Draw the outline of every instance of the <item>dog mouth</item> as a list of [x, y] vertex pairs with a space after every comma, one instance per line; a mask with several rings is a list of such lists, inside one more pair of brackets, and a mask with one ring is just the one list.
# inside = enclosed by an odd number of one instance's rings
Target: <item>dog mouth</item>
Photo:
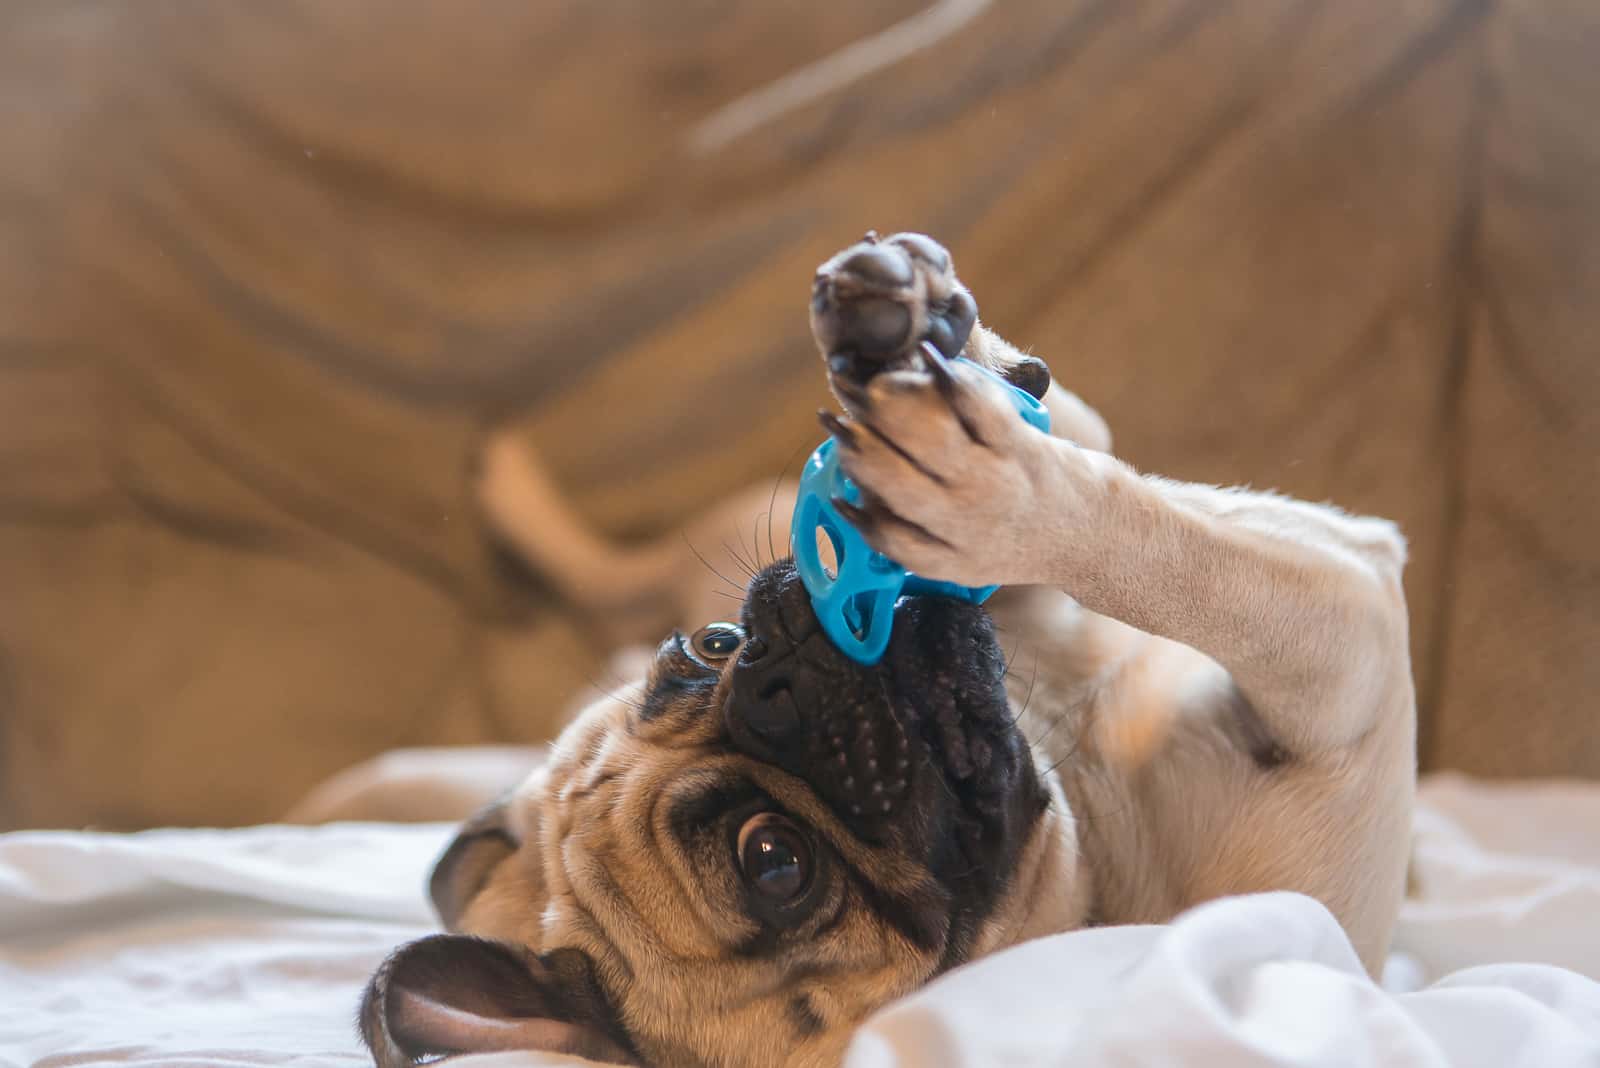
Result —
[[843, 663], [837, 688], [821, 696], [811, 712], [827, 751], [822, 768], [807, 777], [811, 785], [861, 837], [885, 841], [898, 821], [914, 822], [932, 794], [981, 796], [1001, 787], [992, 774], [1010, 719], [1003, 684], [1004, 664], [987, 614], [979, 607], [948, 600], [924, 597], [903, 599], [896, 607], [893, 637], [882, 664], [873, 670]]
[[891, 690], [912, 706], [924, 738], [952, 782], [981, 784], [993, 761], [992, 734], [1009, 732], [1012, 726], [1004, 685], [1005, 663], [989, 614], [976, 605], [937, 597], [905, 598], [897, 605], [895, 631], [887, 654], [892, 680]]
[[907, 597], [898, 602], [890, 644], [881, 663], [860, 665], [836, 649], [821, 628], [792, 565], [784, 561], [753, 580], [746, 604], [746, 626], [762, 655], [741, 661], [733, 673], [723, 714], [728, 734], [736, 748], [801, 778], [853, 833], [866, 841], [881, 843], [926, 835], [935, 823], [950, 826], [973, 822], [979, 835], [1019, 782], [1019, 768], [1027, 762], [1004, 689], [1005, 662], [990, 618], [979, 606], [938, 597]]

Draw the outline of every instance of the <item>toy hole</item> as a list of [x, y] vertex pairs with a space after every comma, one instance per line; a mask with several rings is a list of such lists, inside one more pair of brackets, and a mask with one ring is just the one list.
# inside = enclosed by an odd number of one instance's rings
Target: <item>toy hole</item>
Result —
[[871, 627], [875, 597], [872, 593], [859, 593], [850, 599], [845, 616], [846, 622], [850, 626], [855, 637], [859, 640], [864, 640]]
[[817, 556], [821, 568], [828, 579], [836, 579], [842, 558], [839, 536], [828, 524], [819, 524], [815, 532]]

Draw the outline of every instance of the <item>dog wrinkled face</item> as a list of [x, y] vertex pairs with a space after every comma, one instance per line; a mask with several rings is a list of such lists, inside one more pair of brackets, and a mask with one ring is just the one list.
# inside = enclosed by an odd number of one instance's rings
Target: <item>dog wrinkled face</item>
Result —
[[563, 1050], [609, 1060], [665, 1065], [836, 1064], [853, 1029], [873, 1010], [971, 957], [1017, 940], [1039, 920], [1038, 884], [1070, 879], [1070, 819], [1039, 775], [1006, 696], [1003, 658], [984, 610], [946, 599], [907, 598], [898, 605], [893, 640], [882, 664], [866, 668], [840, 654], [823, 634], [792, 564], [783, 560], [753, 579], [739, 620], [666, 640], [640, 690], [593, 706], [562, 735], [549, 761], [512, 799], [465, 827], [434, 873], [433, 894], [448, 928], [458, 932], [401, 948], [373, 981], [363, 1009], [363, 1029], [381, 1064], [408, 1064], [439, 1053], [516, 1048]]

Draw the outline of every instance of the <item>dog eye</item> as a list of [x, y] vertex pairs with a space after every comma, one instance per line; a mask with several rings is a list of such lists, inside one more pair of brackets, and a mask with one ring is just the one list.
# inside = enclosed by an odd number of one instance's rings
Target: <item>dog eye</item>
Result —
[[738, 625], [725, 622], [714, 622], [696, 631], [689, 642], [696, 657], [708, 663], [715, 663], [725, 660], [735, 654], [744, 639], [744, 632]]
[[809, 884], [812, 865], [810, 849], [805, 837], [789, 820], [772, 813], [763, 813], [746, 821], [740, 831], [737, 845], [739, 861], [746, 883], [756, 894], [773, 904], [787, 903], [800, 896]]

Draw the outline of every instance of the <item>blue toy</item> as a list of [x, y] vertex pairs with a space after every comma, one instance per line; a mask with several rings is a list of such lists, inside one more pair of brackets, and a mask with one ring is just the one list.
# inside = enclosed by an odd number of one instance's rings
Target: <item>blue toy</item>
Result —
[[[942, 596], [980, 605], [994, 593], [998, 586], [969, 587], [921, 578], [870, 547], [862, 535], [842, 518], [831, 502], [836, 499], [859, 505], [860, 491], [840, 470], [837, 442], [831, 436], [814, 451], [803, 469], [791, 530], [791, 548], [797, 569], [823, 629], [840, 650], [859, 663], [870, 665], [881, 660], [890, 638], [895, 604], [902, 595]], [[1020, 416], [1038, 430], [1049, 432], [1050, 413], [1040, 401], [988, 370], [967, 362], [1006, 387]], [[831, 576], [821, 560], [819, 531], [830, 541], [836, 565]]]

